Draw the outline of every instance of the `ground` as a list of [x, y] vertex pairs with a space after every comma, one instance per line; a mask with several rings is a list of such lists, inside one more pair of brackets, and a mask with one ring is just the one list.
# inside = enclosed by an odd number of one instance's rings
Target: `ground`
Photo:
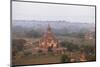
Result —
[[[62, 54], [55, 55], [51, 54], [43, 55], [39, 54], [33, 55], [31, 52], [31, 49], [36, 47], [38, 44], [38, 40], [41, 38], [20, 38], [26, 40], [30, 43], [32, 44], [28, 44], [28, 47], [24, 50], [29, 51], [30, 51], [30, 53], [26, 54], [23, 53], [23, 51], [18, 51], [20, 52], [16, 53], [16, 57], [12, 58], [14, 59], [12, 60], [14, 65], [19, 65], [34, 64], [41, 64], [56, 63], [61, 63], [61, 58]], [[65, 36], [63, 37], [58, 37], [60, 43], [61, 42], [65, 41], [65, 46], [66, 45], [68, 45], [66, 42], [67, 41], [68, 42], [72, 42], [72, 44], [78, 45], [78, 46], [83, 44], [86, 45], [90, 45], [91, 47], [91, 45], [95, 46], [95, 40], [85, 41], [84, 38], [80, 38], [74, 37]], [[91, 59], [89, 60], [95, 59], [95, 52], [93, 53], [89, 53], [93, 55], [87, 55], [92, 57], [92, 59], [90, 58]], [[66, 51], [65, 55], [66, 53], [69, 57], [70, 55], [70, 51]], [[13, 39], [21, 39], [17, 37], [15, 38]], [[75, 53], [75, 51], [72, 51], [72, 53]], [[74, 46], [70, 46], [73, 47], [74, 49]], [[77, 50], [76, 52], [78, 52]]]

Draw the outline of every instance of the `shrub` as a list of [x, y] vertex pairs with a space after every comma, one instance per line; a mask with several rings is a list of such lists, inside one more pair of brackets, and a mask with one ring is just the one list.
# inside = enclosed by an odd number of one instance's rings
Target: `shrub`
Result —
[[70, 62], [70, 59], [67, 55], [63, 54], [62, 53], [61, 57], [60, 61], [61, 59], [61, 63]]

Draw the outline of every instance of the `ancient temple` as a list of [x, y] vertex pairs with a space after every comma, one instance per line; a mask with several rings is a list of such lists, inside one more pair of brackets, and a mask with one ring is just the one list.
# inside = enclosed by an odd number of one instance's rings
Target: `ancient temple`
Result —
[[93, 39], [93, 35], [92, 32], [87, 32], [84, 37], [86, 40], [90, 40]]
[[51, 28], [49, 24], [48, 23], [48, 27], [46, 31], [43, 35], [39, 42], [39, 48], [47, 48], [45, 49], [52, 48], [57, 48], [58, 46], [58, 41], [51, 30]]
[[49, 51], [49, 50], [56, 54], [59, 53], [64, 53], [66, 49], [66, 48], [61, 47], [59, 46], [59, 42], [55, 35], [53, 33], [51, 29], [51, 27], [48, 23], [48, 26], [46, 30], [43, 35], [39, 41], [38, 47], [34, 49], [39, 51], [40, 50], [44, 53], [48, 53]]

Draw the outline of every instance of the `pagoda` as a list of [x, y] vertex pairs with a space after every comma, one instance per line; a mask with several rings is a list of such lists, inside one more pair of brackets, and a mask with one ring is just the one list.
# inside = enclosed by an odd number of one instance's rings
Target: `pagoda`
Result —
[[60, 48], [59, 42], [55, 35], [53, 33], [51, 29], [51, 27], [48, 23], [48, 26], [42, 37], [40, 38], [39, 42], [38, 47], [36, 47], [34, 51], [36, 50], [37, 51], [41, 51], [42, 53], [46, 53], [46, 55], [49, 51], [55, 54], [64, 53], [65, 53], [66, 49], [67, 48], [61, 47]]
[[59, 45], [57, 44], [59, 44], [58, 41], [51, 30], [51, 28], [49, 24], [48, 25], [47, 30], [46, 31], [43, 35], [41, 39], [39, 41], [39, 48], [45, 48], [43, 49], [54, 48], [58, 48]]

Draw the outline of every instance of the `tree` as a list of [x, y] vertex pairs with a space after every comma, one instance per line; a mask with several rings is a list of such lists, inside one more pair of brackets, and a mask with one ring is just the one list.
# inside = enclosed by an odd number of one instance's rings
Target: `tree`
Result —
[[70, 62], [70, 59], [67, 55], [63, 54], [61, 56], [61, 61], [62, 63], [69, 62]]
[[67, 49], [67, 50], [72, 51], [78, 51], [80, 49], [79, 46], [71, 42], [63, 41], [62, 43], [61, 41], [61, 46], [64, 47], [68, 48]]
[[26, 42], [26, 40], [22, 39], [13, 39], [12, 44], [12, 48], [15, 49], [17, 50], [15, 51], [22, 51], [24, 49], [24, 45]]
[[33, 29], [33, 30], [28, 31], [26, 34], [26, 36], [31, 37], [35, 37], [36, 38], [41, 36], [41, 33], [38, 31]]

